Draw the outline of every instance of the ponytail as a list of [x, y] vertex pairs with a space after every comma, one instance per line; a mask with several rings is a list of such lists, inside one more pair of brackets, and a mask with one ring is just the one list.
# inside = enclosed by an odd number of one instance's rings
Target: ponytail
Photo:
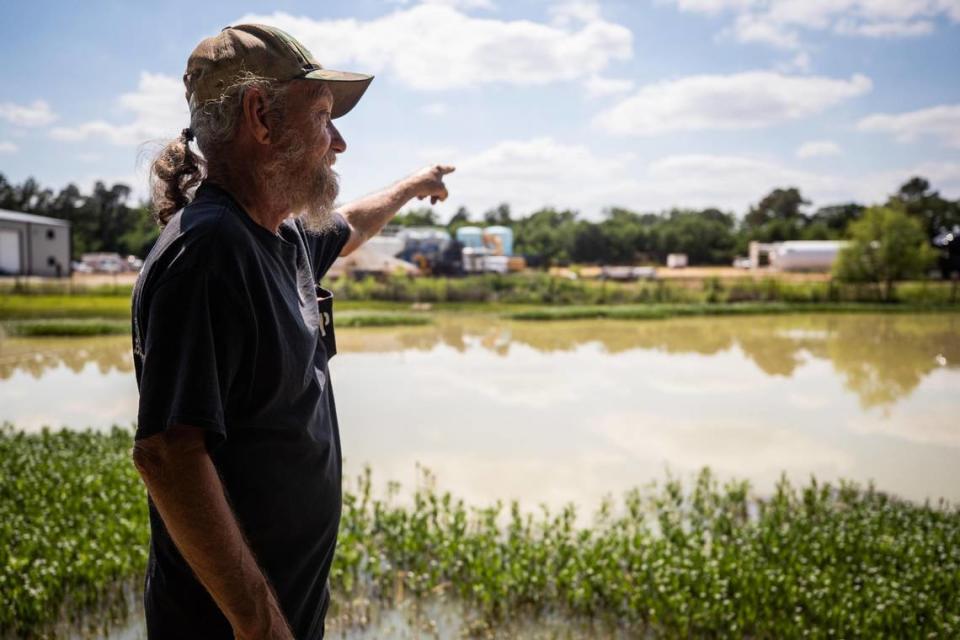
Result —
[[182, 131], [180, 136], [169, 143], [158, 153], [152, 164], [150, 177], [154, 217], [160, 226], [164, 227], [173, 215], [188, 204], [193, 197], [188, 193], [197, 186], [204, 176], [204, 160], [190, 149], [190, 143], [194, 138], [193, 129], [187, 128]]

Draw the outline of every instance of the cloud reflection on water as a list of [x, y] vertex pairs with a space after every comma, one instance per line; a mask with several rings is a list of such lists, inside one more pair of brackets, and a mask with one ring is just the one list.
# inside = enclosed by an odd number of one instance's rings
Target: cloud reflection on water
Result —
[[[960, 477], [954, 462], [960, 434], [955, 418], [960, 387], [960, 315], [838, 315], [680, 319], [665, 321], [506, 322], [489, 316], [439, 315], [432, 326], [338, 331], [339, 354], [331, 363], [349, 472], [369, 462], [381, 480], [410, 478], [418, 461], [437, 473], [443, 487], [478, 502], [517, 497], [531, 506], [543, 501], [554, 506], [572, 501], [588, 507], [606, 496], [662, 476], [664, 466], [683, 473], [710, 464], [720, 473], [748, 479], [759, 487], [770, 487], [782, 471], [800, 481], [812, 472], [823, 478], [875, 479], [882, 488], [913, 498], [944, 495], [956, 500]], [[20, 427], [130, 424], [136, 415], [136, 393], [128, 336], [73, 339], [12, 339], [0, 341], [0, 420], [12, 420]]]
[[[523, 345], [542, 353], [568, 352], [593, 343], [608, 355], [643, 349], [671, 354], [713, 355], [738, 349], [766, 375], [791, 378], [808, 358], [828, 360], [842, 377], [846, 388], [856, 394], [864, 408], [887, 407], [911, 393], [924, 378], [940, 368], [960, 369], [960, 316], [956, 315], [802, 315], [731, 318], [685, 318], [666, 321], [587, 321], [536, 323], [507, 322], [488, 317], [438, 316], [435, 325], [378, 329], [342, 329], [338, 331], [339, 353], [394, 353], [413, 350], [430, 351], [442, 344], [460, 353], [476, 348], [506, 358], [512, 350]], [[128, 336], [89, 338], [0, 339], [0, 381], [22, 372], [39, 379], [48, 370], [62, 366], [77, 374], [92, 361], [100, 373], [134, 371]]]

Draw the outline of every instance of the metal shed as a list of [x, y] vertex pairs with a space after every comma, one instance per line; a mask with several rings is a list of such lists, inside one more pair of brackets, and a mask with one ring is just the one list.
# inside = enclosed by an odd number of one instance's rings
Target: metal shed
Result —
[[70, 223], [65, 220], [0, 209], [0, 275], [13, 275], [59, 277], [70, 276], [71, 248]]

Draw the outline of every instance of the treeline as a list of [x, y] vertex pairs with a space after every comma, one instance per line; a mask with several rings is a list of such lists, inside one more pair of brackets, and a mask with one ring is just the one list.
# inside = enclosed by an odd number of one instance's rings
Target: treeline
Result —
[[[810, 204], [796, 188], [777, 188], [763, 198], [741, 217], [715, 209], [675, 209], [662, 213], [641, 213], [621, 208], [610, 208], [599, 223], [581, 219], [576, 211], [545, 208], [521, 218], [514, 218], [509, 204], [503, 204], [474, 219], [466, 208], [461, 208], [446, 225], [442, 225], [433, 209], [423, 208], [397, 216], [394, 223], [408, 226], [446, 226], [452, 233], [464, 225], [502, 225], [512, 228], [515, 236], [514, 252], [528, 257], [528, 263], [546, 265], [568, 263], [637, 264], [648, 263], [663, 264], [670, 253], [686, 253], [691, 264], [728, 265], [736, 255], [746, 255], [750, 241], [823, 240], [849, 238], [851, 224], [863, 218], [867, 208], [857, 202], [825, 206], [807, 214], [804, 209]], [[960, 223], [960, 200], [945, 200], [924, 178], [915, 177], [904, 183], [884, 206], [900, 210], [919, 222], [929, 238]]]
[[73, 183], [56, 192], [42, 186], [31, 177], [20, 184], [12, 184], [0, 173], [0, 208], [68, 220], [72, 230], [72, 254], [76, 257], [88, 252], [114, 252], [144, 256], [156, 240], [159, 230], [149, 212], [149, 204], [130, 204], [131, 188], [123, 184], [108, 186], [102, 182], [96, 182], [91, 193], [85, 194]]
[[[797, 188], [777, 188], [768, 194], [741, 216], [715, 209], [675, 209], [661, 213], [643, 213], [621, 208], [610, 208], [599, 223], [581, 219], [576, 211], [545, 208], [518, 218], [506, 203], [475, 217], [463, 207], [445, 225], [431, 208], [411, 210], [394, 218], [396, 224], [411, 226], [444, 226], [452, 232], [464, 225], [503, 225], [514, 229], [514, 253], [526, 256], [532, 266], [571, 263], [626, 264], [663, 263], [669, 253], [687, 253], [691, 264], [728, 265], [736, 255], [745, 255], [750, 241], [772, 242], [797, 239], [841, 239], [851, 237], [850, 225], [864, 217], [867, 208], [854, 202], [821, 207], [810, 214], [804, 211], [809, 204]], [[73, 255], [96, 251], [115, 251], [122, 254], [146, 255], [158, 235], [158, 228], [149, 213], [148, 203], [130, 203], [131, 190], [127, 185], [96, 183], [88, 195], [72, 184], [57, 192], [43, 187], [30, 177], [21, 184], [12, 184], [0, 173], [0, 208], [66, 219], [72, 223]], [[960, 200], [945, 199], [924, 179], [916, 176], [902, 185], [884, 205], [902, 211], [921, 225], [929, 238], [960, 223]]]

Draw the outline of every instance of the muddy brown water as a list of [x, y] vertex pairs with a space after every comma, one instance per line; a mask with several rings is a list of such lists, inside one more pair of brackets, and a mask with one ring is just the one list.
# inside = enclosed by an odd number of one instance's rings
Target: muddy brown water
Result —
[[[793, 480], [850, 478], [914, 500], [960, 499], [960, 314], [886, 315], [865, 314], [673, 319], [662, 321], [593, 321], [522, 323], [481, 316], [439, 314], [431, 326], [375, 329], [337, 329], [339, 353], [331, 362], [348, 479], [369, 465], [377, 488], [396, 480], [409, 487], [418, 482], [418, 464], [433, 471], [439, 487], [478, 505], [516, 498], [530, 508], [576, 503], [586, 515], [605, 498], [664, 477], [666, 471], [683, 476], [708, 465], [722, 477], [746, 478], [758, 492], [769, 491], [783, 472]], [[137, 397], [128, 337], [62, 339], [7, 339], [0, 341], [0, 419], [28, 431], [53, 426], [107, 428], [112, 424], [130, 425], [135, 420]], [[382, 613], [375, 627], [342, 631], [337, 637], [434, 637], [413, 618], [403, 611]], [[437, 624], [462, 628], [462, 618], [440, 613]], [[112, 639], [140, 637], [136, 621]]]

